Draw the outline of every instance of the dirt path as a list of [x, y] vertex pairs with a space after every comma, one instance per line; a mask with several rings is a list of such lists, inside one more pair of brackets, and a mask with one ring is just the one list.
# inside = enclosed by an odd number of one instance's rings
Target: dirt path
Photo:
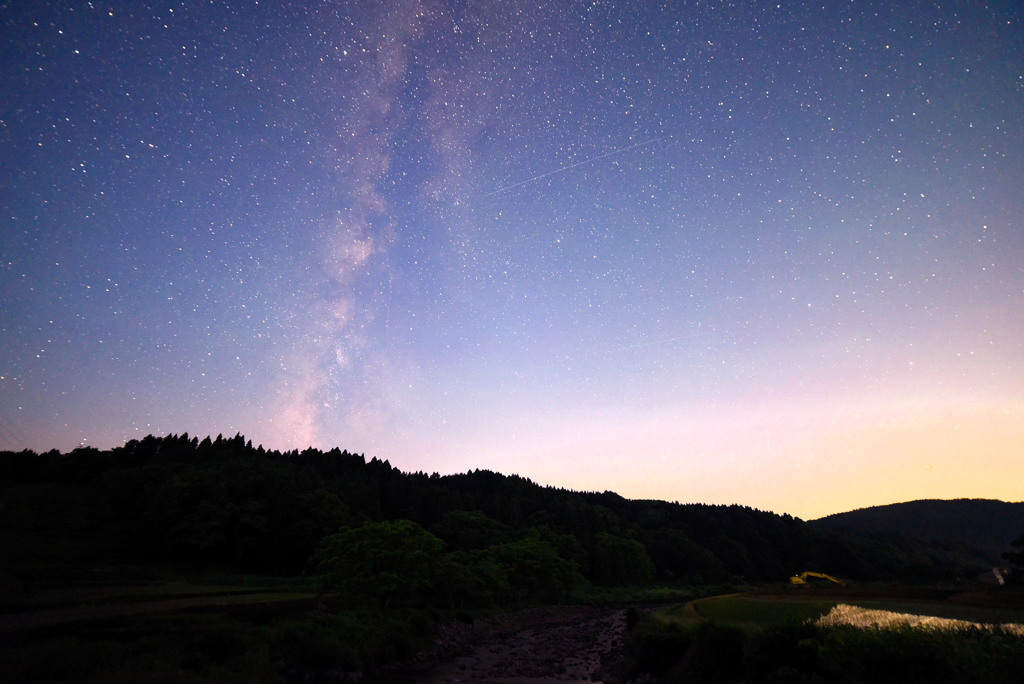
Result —
[[610, 676], [610, 666], [621, 659], [625, 626], [625, 611], [580, 607], [553, 607], [522, 611], [469, 626], [449, 626], [453, 633], [443, 634], [437, 651], [426, 656], [421, 664], [370, 679], [375, 684], [404, 684], [415, 682], [430, 684], [469, 682], [484, 684], [547, 684], [573, 682], [601, 682]]

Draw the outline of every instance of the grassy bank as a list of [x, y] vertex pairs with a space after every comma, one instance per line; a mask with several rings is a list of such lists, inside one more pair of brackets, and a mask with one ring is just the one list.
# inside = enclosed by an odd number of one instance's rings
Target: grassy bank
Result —
[[0, 669], [6, 681], [59, 682], [279, 682], [306, 681], [371, 670], [389, 662], [408, 658], [431, 643], [436, 615], [414, 610], [377, 611], [339, 606], [332, 597], [318, 595], [304, 579], [261, 586], [252, 578], [222, 577], [214, 585], [177, 582], [130, 585], [82, 586], [34, 591], [6, 604], [0, 618]]
[[169, 613], [152, 612], [28, 629], [5, 634], [0, 651], [0, 668], [8, 681], [61, 682], [267, 682], [306, 681], [331, 674], [369, 670], [387, 662], [408, 658], [429, 643], [434, 629], [431, 616], [415, 611], [380, 611], [341, 609], [315, 602], [277, 601], [270, 595], [265, 601], [231, 602]]
[[[824, 626], [815, 622], [839, 603], [851, 603], [847, 597], [734, 595], [704, 599], [652, 612], [638, 621], [630, 636], [628, 674], [633, 678], [647, 672], [668, 682], [838, 682], [854, 684], [883, 681], [922, 682], [942, 681], [1004, 683], [1018, 682], [1024, 669], [1024, 636], [996, 627], [979, 626], [954, 630], [926, 629], [903, 626], [868, 629], [845, 625]], [[965, 606], [939, 602], [870, 599], [856, 602], [875, 610], [908, 611], [917, 614], [996, 623], [1022, 619], [1022, 613], [981, 606]]]

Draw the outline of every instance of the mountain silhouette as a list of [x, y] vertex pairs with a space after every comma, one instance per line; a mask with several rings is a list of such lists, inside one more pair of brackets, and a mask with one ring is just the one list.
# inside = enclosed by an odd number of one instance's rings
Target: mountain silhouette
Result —
[[981, 552], [995, 564], [1003, 563], [999, 554], [1009, 549], [1010, 542], [1024, 533], [1024, 502], [1006, 502], [998, 500], [979, 499], [935, 500], [927, 499], [866, 508], [830, 515], [810, 522], [811, 526], [830, 531], [861, 531], [894, 535], [925, 542], [950, 542], [974, 548]]

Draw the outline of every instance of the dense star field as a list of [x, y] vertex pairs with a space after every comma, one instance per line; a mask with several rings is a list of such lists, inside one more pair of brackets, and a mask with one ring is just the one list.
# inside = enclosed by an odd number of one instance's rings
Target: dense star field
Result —
[[340, 446], [410, 471], [453, 473], [481, 467], [573, 489], [614, 490], [627, 497], [743, 504], [806, 517], [914, 498], [1024, 498], [1020, 469], [1024, 414], [1024, 10], [1014, 2], [610, 2], [431, 1], [244, 2], [0, 2], [0, 289], [0, 450], [107, 447], [152, 433], [235, 434], [276, 449]]

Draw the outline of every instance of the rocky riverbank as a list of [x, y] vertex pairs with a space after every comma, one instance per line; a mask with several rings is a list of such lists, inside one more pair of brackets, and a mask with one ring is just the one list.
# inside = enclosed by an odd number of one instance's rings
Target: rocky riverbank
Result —
[[535, 608], [504, 615], [472, 624], [454, 623], [442, 627], [436, 648], [418, 658], [416, 663], [384, 673], [370, 680], [376, 684], [408, 684], [412, 682], [439, 684], [470, 682], [485, 684], [548, 684], [572, 682], [610, 682], [615, 680], [614, 667], [622, 661], [623, 642], [626, 628], [625, 611], [572, 606]]

